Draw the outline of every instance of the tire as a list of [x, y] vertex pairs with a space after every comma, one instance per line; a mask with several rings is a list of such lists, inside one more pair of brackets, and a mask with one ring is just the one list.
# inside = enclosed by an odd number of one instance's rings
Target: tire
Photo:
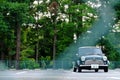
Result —
[[95, 69], [95, 72], [98, 72], [98, 69]]
[[78, 71], [78, 72], [82, 72], [82, 70], [79, 66]]
[[74, 67], [73, 72], [76, 72], [77, 70], [77, 68], [75, 68]]
[[104, 72], [108, 72], [108, 67], [106, 67], [105, 69], [104, 67]]

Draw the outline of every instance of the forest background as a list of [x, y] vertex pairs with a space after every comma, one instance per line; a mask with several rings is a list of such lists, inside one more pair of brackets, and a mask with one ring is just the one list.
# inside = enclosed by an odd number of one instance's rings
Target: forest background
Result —
[[[25, 69], [26, 68], [37, 68], [41, 66], [40, 64], [44, 61], [48, 61], [46, 63], [47, 65], [49, 61], [49, 66], [53, 65], [55, 60], [62, 54], [63, 58], [65, 53], [63, 53], [65, 49], [69, 47], [71, 44], [76, 42], [77, 38], [78, 38], [83, 34], [89, 30], [92, 26], [99, 18], [98, 14], [99, 14], [95, 8], [81, 0], [82, 1], [76, 0], [36, 0], [38, 1], [32, 0], [0, 0], [0, 61], [6, 61], [4, 62], [9, 64], [8, 67], [12, 67], [17, 68], [17, 69], [24, 68], [24, 65], [26, 65]], [[120, 1], [113, 6], [116, 16], [114, 25], [112, 27], [105, 35], [101, 36], [101, 37], [94, 46], [98, 45], [102, 47], [103, 51], [110, 61], [120, 61], [120, 31]], [[66, 56], [68, 57], [63, 59], [65, 60], [63, 61], [71, 59], [72, 57]], [[110, 0], [106, 1], [104, 2], [108, 4]], [[15, 64], [13, 67], [13, 62]], [[119, 64], [118, 67], [120, 67]]]

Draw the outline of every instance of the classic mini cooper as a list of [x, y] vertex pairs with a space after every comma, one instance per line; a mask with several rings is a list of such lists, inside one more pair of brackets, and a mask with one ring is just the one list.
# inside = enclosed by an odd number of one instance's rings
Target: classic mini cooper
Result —
[[104, 55], [101, 49], [102, 48], [96, 47], [79, 47], [77, 57], [78, 55], [78, 58], [75, 62], [73, 66], [73, 71], [76, 72], [76, 71], [81, 72], [83, 68], [84, 69], [91, 70], [95, 70], [95, 72], [98, 72], [99, 69], [103, 69], [105, 71], [103, 72], [108, 72], [108, 66], [109, 62], [106, 56], [105, 57], [105, 53]]

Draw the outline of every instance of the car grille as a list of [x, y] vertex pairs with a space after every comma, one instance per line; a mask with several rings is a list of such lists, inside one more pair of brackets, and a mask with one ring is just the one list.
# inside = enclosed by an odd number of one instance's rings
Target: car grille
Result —
[[97, 64], [102, 65], [104, 64], [103, 60], [86, 60], [85, 63], [85, 65]]

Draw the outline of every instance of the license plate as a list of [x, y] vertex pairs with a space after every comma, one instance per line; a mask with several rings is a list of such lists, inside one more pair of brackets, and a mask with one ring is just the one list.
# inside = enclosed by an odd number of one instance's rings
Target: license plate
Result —
[[92, 68], [96, 69], [100, 67], [99, 66], [98, 64], [91, 64], [91, 68], [94, 69]]

